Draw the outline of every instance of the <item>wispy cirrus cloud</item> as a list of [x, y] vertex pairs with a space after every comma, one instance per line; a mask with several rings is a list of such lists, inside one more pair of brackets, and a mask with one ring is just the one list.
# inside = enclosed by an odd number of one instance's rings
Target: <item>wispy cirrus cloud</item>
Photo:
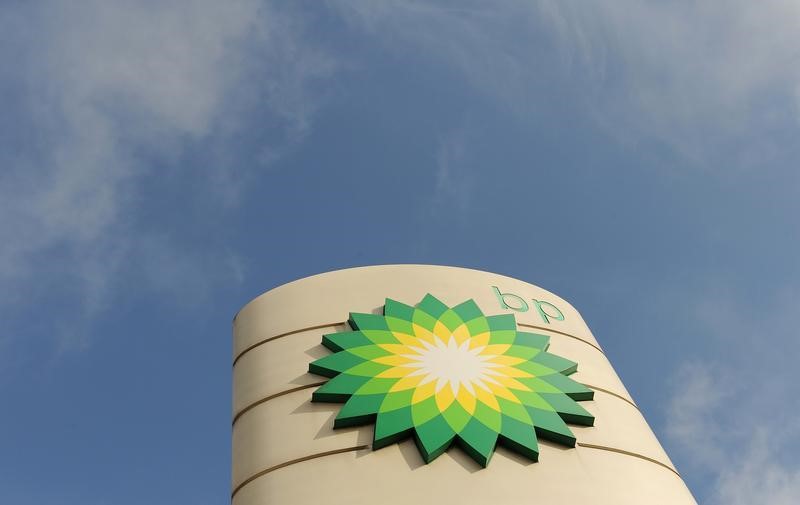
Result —
[[[393, 50], [415, 52], [461, 72], [475, 88], [520, 117], [535, 121], [548, 121], [573, 107], [589, 113], [586, 122], [592, 122], [629, 147], [650, 152], [670, 151], [672, 155], [699, 165], [709, 162], [724, 163], [727, 168], [752, 167], [785, 154], [788, 139], [796, 135], [800, 110], [800, 66], [796, 65], [800, 42], [797, 23], [800, 7], [796, 3], [776, 0], [755, 3], [739, 0], [721, 5], [685, 1], [658, 3], [635, 0], [606, 3], [542, 0], [529, 2], [501, 1], [488, 6], [480, 2], [353, 1], [332, 3], [352, 25], [364, 30]], [[570, 103], [562, 103], [563, 91], [570, 90]]]
[[[318, 102], [308, 87], [334, 70], [334, 59], [304, 37], [302, 18], [290, 10], [254, 0], [184, 2], [176, 0], [150, 2], [81, 0], [73, 2], [7, 3], [0, 9], [1, 55], [6, 63], [0, 71], [3, 94], [9, 104], [0, 120], [3, 172], [0, 176], [0, 285], [4, 294], [2, 308], [26, 306], [47, 292], [69, 288], [74, 311], [89, 319], [109, 302], [123, 275], [134, 276], [155, 288], [167, 277], [180, 286], [215, 271], [216, 282], [241, 276], [241, 261], [228, 250], [206, 250], [201, 253], [180, 246], [168, 233], [152, 231], [139, 217], [151, 202], [142, 196], [155, 185], [180, 184], [187, 178], [209, 181], [192, 187], [223, 208], [232, 205], [248, 172], [237, 168], [238, 137], [259, 113], [259, 125], [274, 136], [259, 138], [263, 155], [247, 164], [257, 170], [267, 165], [284, 146], [300, 140], [308, 129]], [[187, 152], [201, 145], [212, 158], [195, 167], [182, 162]]]
[[715, 294], [699, 305], [698, 317], [709, 339], [717, 340], [718, 355], [705, 361], [693, 360], [677, 370], [674, 377], [675, 389], [667, 411], [666, 428], [669, 439], [696, 479], [710, 481], [707, 503], [720, 505], [762, 503], [781, 505], [795, 503], [800, 499], [800, 467], [793, 455], [800, 446], [800, 427], [796, 423], [800, 410], [792, 399], [800, 392], [794, 380], [788, 380], [784, 372], [795, 368], [794, 360], [800, 352], [800, 345], [794, 337], [796, 315], [799, 309], [796, 294], [789, 292], [777, 297], [770, 309], [751, 312], [755, 305], [751, 300]]
[[435, 181], [432, 210], [436, 214], [449, 214], [455, 211], [456, 215], [462, 215], [468, 210], [473, 196], [476, 175], [468, 157], [468, 143], [469, 133], [467, 127], [463, 126], [444, 135], [440, 138], [435, 156]]
[[719, 153], [729, 149], [734, 156], [725, 159], [735, 167], [762, 164], [777, 155], [784, 145], [786, 129], [795, 131], [800, 113], [797, 91], [800, 87], [800, 72], [794, 63], [800, 43], [797, 21], [800, 9], [797, 4], [780, 0], [755, 3], [737, 0], [724, 6], [693, 2], [656, 3], [629, 0], [610, 4], [586, 6], [573, 3], [547, 2], [542, 4], [558, 35], [561, 47], [567, 47], [577, 56], [573, 68], [588, 69], [588, 101], [600, 121], [624, 140], [637, 141], [642, 135], [677, 150], [686, 160], [700, 162], [722, 159]]
[[729, 469], [722, 471], [712, 498], [713, 503], [733, 505], [748, 505], [754, 503], [767, 503], [771, 505], [789, 505], [797, 503], [800, 498], [800, 466], [781, 460], [780, 443], [775, 440], [775, 434], [760, 430], [755, 433], [752, 441], [747, 447], [747, 451], [736, 456], [740, 459]]

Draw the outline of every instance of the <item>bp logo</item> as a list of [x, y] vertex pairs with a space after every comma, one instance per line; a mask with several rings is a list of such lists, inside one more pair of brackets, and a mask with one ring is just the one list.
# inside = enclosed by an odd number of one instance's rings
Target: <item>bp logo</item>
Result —
[[334, 422], [334, 428], [375, 423], [373, 448], [377, 449], [413, 436], [425, 462], [430, 462], [456, 443], [481, 465], [486, 467], [498, 443], [535, 461], [538, 457], [537, 436], [571, 447], [577, 442], [566, 422], [592, 426], [594, 418], [575, 401], [593, 399], [593, 391], [566, 376], [577, 370], [577, 364], [547, 352], [549, 336], [518, 331], [514, 315], [485, 316], [472, 299], [451, 308], [429, 294], [415, 307], [386, 298], [383, 315], [351, 313], [349, 323], [353, 330], [323, 336], [322, 344], [334, 353], [309, 363], [309, 372], [332, 378], [313, 393], [312, 401], [344, 403]]

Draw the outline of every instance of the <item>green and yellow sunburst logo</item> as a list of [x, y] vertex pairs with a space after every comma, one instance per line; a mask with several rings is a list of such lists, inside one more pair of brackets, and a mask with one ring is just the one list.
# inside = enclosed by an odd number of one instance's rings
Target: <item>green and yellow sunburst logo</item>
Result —
[[310, 363], [309, 372], [332, 378], [313, 393], [312, 401], [344, 403], [334, 422], [334, 428], [375, 423], [373, 448], [378, 449], [413, 435], [425, 462], [431, 462], [455, 442], [482, 466], [486, 466], [498, 442], [536, 462], [538, 458], [537, 436], [571, 447], [577, 442], [566, 422], [592, 426], [594, 418], [575, 401], [593, 399], [593, 391], [566, 376], [577, 370], [577, 364], [547, 352], [549, 336], [518, 331], [514, 315], [485, 316], [472, 299], [451, 308], [429, 294], [415, 307], [386, 298], [383, 315], [351, 313], [349, 323], [353, 330], [323, 336], [322, 344], [335, 353]]

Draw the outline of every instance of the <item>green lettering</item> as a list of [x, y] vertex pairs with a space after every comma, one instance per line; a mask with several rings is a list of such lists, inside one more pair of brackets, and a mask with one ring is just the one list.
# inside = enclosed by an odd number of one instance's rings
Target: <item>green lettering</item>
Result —
[[[499, 289], [495, 286], [492, 286], [501, 308], [513, 310], [519, 312], [525, 312], [529, 310], [529, 307], [527, 303], [523, 298], [511, 293], [501, 293]], [[516, 302], [510, 305], [506, 302], [510, 297], [511, 301], [516, 300]]]
[[[564, 321], [564, 316], [562, 312], [554, 305], [546, 301], [541, 301], [534, 299], [532, 299], [536, 308], [544, 322], [548, 324], [550, 323], [550, 318], [560, 321]], [[549, 312], [545, 310], [545, 306], [551, 309]], [[557, 312], [555, 314], [551, 312]]]

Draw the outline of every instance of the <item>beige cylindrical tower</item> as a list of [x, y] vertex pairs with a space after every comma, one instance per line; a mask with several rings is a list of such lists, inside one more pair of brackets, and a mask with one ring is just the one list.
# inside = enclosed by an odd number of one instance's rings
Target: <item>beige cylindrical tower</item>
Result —
[[[505, 276], [463, 268], [420, 265], [390, 265], [348, 269], [313, 276], [275, 288], [250, 302], [234, 317], [233, 368], [232, 501], [234, 505], [347, 504], [493, 504], [690, 505], [696, 502], [578, 312], [566, 301], [542, 288]], [[380, 403], [380, 412], [370, 411], [366, 401], [348, 402], [347, 381], [337, 377], [340, 372], [366, 381], [365, 374], [392, 378], [390, 393], [370, 390], [363, 398]], [[409, 412], [404, 421], [392, 421], [380, 393], [434, 407]], [[329, 357], [350, 352], [346, 347], [364, 344], [358, 358], [371, 363], [343, 372], [345, 360]], [[566, 422], [572, 439], [547, 414], [550, 407]], [[533, 424], [512, 432], [507, 415]], [[515, 351], [508, 342], [514, 340], [534, 346]], [[452, 445], [441, 430], [457, 432]], [[380, 435], [394, 424], [396, 435]], [[480, 436], [471, 437], [476, 425], [484, 430]], [[548, 375], [547, 366], [561, 373]], [[396, 314], [409, 314], [408, 322]]]

